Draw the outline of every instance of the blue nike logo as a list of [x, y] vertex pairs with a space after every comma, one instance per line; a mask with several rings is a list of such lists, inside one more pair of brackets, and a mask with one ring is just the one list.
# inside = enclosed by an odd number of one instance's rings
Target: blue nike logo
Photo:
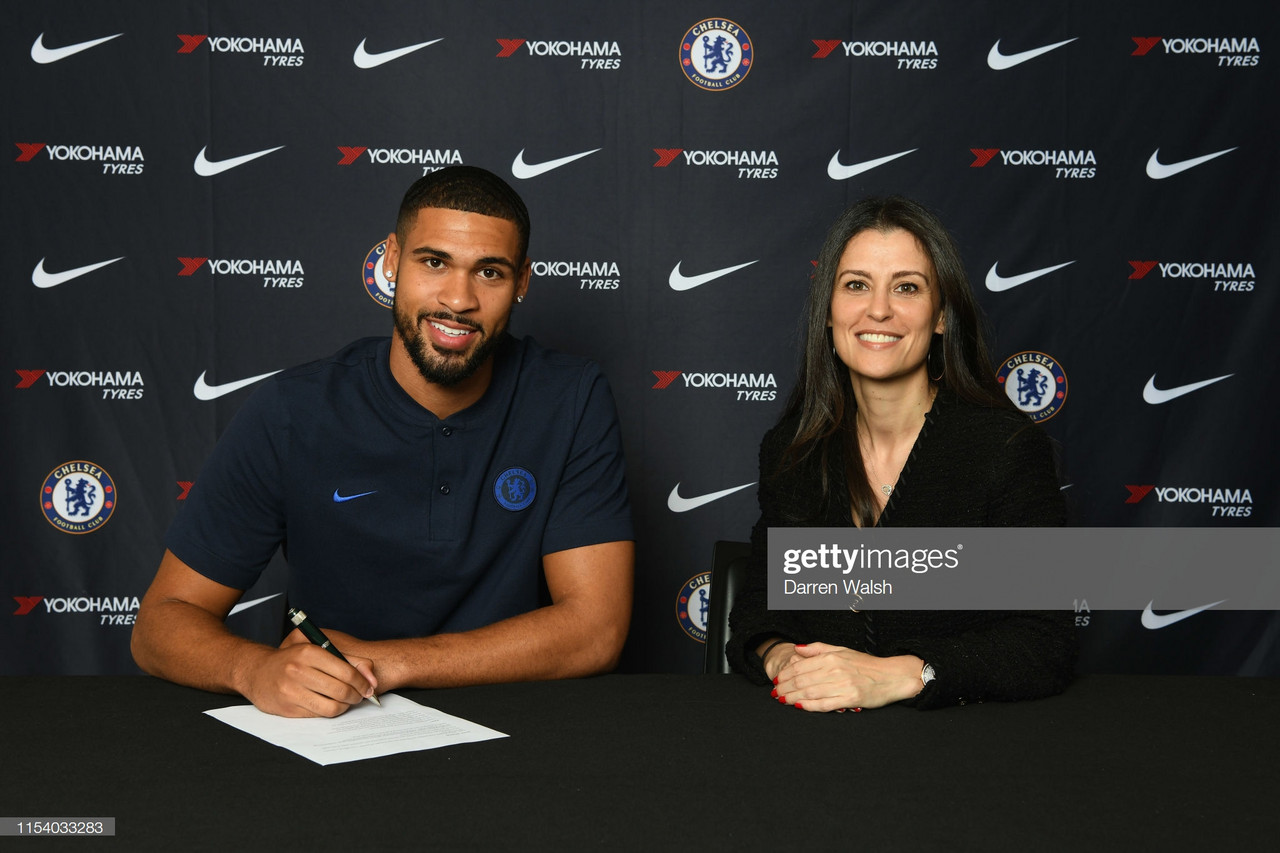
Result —
[[340, 503], [345, 502], [369, 495], [375, 494], [377, 490], [346, 496], [339, 495], [339, 490], [335, 489], [333, 496], [333, 501], [336, 503]]

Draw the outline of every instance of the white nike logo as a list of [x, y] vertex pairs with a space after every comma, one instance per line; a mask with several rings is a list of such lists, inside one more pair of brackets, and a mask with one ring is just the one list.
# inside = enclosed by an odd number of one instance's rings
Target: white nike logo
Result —
[[282, 593], [277, 593], [268, 596], [250, 601], [237, 603], [227, 615], [231, 616], [277, 597]]
[[834, 180], [845, 180], [911, 153], [919, 149], [911, 149], [906, 151], [872, 160], [846, 166], [839, 162], [840, 150], [836, 152], [828, 163], [827, 172], [829, 177]]
[[249, 154], [218, 161], [212, 161], [206, 158], [207, 146], [198, 153], [194, 163], [194, 169], [197, 174], [203, 177], [211, 177], [281, 149], [285, 146], [279, 146]]
[[529, 179], [540, 175], [597, 152], [602, 149], [598, 148], [577, 154], [537, 164], [528, 164], [523, 160], [524, 148], [519, 152], [512, 165], [512, 175], [519, 179]]
[[1153, 374], [1143, 389], [1143, 398], [1146, 403], [1156, 405], [1164, 403], [1235, 375], [1230, 374], [1169, 389], [1158, 389], [1155, 385], [1156, 374]]
[[124, 34], [122, 33], [58, 48], [48, 48], [43, 45], [43, 33], [40, 33], [31, 48], [31, 59], [40, 64], [49, 64], [58, 61], [116, 38]]
[[353, 56], [353, 62], [360, 69], [371, 69], [400, 58], [427, 46], [431, 45], [443, 40], [443, 37], [433, 40], [392, 50], [374, 53], [367, 52], [365, 48], [366, 40], [362, 40], [357, 47]]
[[1154, 601], [1150, 602], [1143, 611], [1141, 618], [1142, 625], [1147, 629], [1156, 630], [1167, 627], [1225, 602], [1225, 599], [1203, 606], [1162, 615], [1158, 615], [1153, 612]]
[[123, 259], [123, 256], [114, 259], [69, 270], [59, 273], [49, 273], [43, 268], [44, 258], [39, 261], [32, 274], [32, 283], [38, 288], [51, 288], [74, 279]]
[[1077, 40], [1075, 37], [1060, 42], [1034, 49], [1008, 55], [1002, 54], [999, 49], [1000, 42], [998, 39], [989, 52], [987, 59], [989, 67], [994, 70], [1005, 70], [1032, 59]]
[[676, 291], [686, 291], [754, 264], [757, 260], [693, 276], [686, 276], [681, 273], [681, 266], [682, 262], [678, 262], [669, 275], [669, 286]]
[[220, 385], [208, 385], [205, 380], [206, 372], [202, 372], [196, 381], [193, 391], [195, 398], [204, 401], [209, 401], [238, 390], [280, 372], [278, 370], [252, 377]]
[[1167, 178], [1219, 157], [1237, 149], [1234, 147], [1210, 154], [1170, 164], [1161, 164], [1158, 159], [1159, 149], [1155, 150], [1149, 159], [1146, 166], [1146, 173], [1150, 178], [1158, 180]]
[[1076, 261], [1072, 261], [1026, 273], [1009, 277], [1001, 276], [997, 273], [998, 262], [988, 271], [985, 282], [988, 290], [994, 292], [1005, 291], [1070, 265]]
[[667, 504], [670, 511], [679, 513], [689, 511], [754, 485], [755, 481], [747, 484], [692, 498], [682, 498], [679, 494], [680, 483], [676, 484], [669, 495]]

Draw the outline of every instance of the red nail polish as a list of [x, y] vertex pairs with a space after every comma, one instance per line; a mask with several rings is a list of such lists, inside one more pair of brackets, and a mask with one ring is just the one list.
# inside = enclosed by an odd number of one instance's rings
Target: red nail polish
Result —
[[777, 690], [776, 688], [771, 691], [771, 695], [775, 698], [777, 698], [778, 694]]
[[782, 696], [778, 696], [777, 699], [778, 703], [786, 704], [785, 699], [786, 698]]
[[851, 710], [856, 713], [861, 713], [863, 709], [860, 707], [856, 707]]
[[797, 644], [796, 643], [795, 648], [803, 648], [807, 647], [807, 644]]
[[803, 710], [803, 706], [800, 702], [796, 702], [794, 707]]
[[779, 681], [777, 677], [774, 677], [772, 680], [774, 685], [778, 685]]

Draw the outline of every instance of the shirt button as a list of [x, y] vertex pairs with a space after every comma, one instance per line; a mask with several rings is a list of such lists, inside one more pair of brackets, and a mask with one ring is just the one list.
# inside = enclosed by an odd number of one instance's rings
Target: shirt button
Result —
[[450, 488], [449, 484], [445, 483], [439, 487], [439, 492], [443, 495], [448, 495], [450, 492]]
[[451, 436], [453, 432], [452, 427], [445, 426], [440, 428], [441, 434], [447, 437]]

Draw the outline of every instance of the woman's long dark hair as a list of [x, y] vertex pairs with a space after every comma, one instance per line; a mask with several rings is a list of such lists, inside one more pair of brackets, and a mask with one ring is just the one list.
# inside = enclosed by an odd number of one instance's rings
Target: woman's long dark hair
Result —
[[807, 301], [805, 343], [797, 382], [782, 419], [798, 418], [797, 430], [781, 460], [784, 470], [815, 454], [820, 472], [823, 504], [832, 500], [833, 485], [827, 475], [830, 458], [839, 450], [844, 460], [848, 493], [855, 518], [862, 527], [874, 524], [878, 507], [872, 485], [867, 481], [857, 434], [857, 408], [848, 368], [833, 352], [832, 331], [828, 324], [839, 260], [851, 238], [866, 230], [885, 232], [902, 229], [916, 236], [935, 269], [945, 332], [933, 336], [927, 362], [932, 380], [961, 398], [982, 406], [1016, 409], [997, 383], [985, 343], [980, 312], [953, 239], [937, 217], [917, 202], [898, 196], [863, 199], [845, 211], [831, 226], [818, 258]]

